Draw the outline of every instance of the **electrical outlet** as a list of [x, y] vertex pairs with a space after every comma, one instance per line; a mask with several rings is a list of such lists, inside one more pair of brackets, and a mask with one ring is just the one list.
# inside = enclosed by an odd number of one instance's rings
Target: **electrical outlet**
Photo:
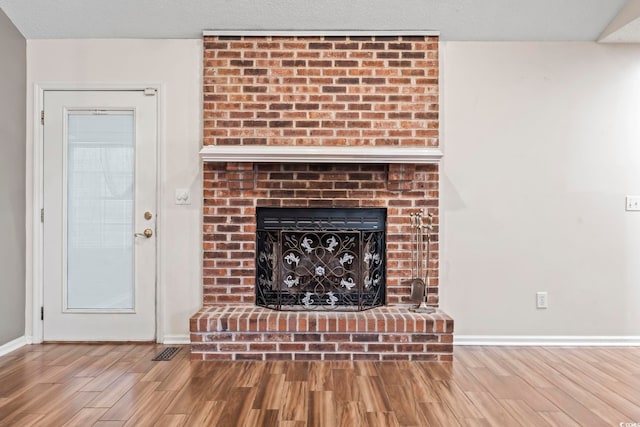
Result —
[[626, 211], [640, 211], [640, 196], [632, 196], [628, 195], [627, 197], [626, 195]]
[[541, 291], [536, 293], [536, 308], [539, 309], [544, 309], [548, 308], [548, 294], [545, 290], [545, 292]]

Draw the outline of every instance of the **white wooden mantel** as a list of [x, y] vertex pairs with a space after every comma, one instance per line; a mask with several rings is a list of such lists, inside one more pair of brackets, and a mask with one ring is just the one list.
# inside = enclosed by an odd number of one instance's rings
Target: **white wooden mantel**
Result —
[[379, 147], [369, 146], [282, 146], [248, 145], [206, 145], [200, 151], [201, 160], [205, 162], [242, 162], [275, 163], [363, 163], [374, 164], [399, 163], [422, 164], [439, 164], [443, 154], [439, 147], [397, 147], [383, 146]]

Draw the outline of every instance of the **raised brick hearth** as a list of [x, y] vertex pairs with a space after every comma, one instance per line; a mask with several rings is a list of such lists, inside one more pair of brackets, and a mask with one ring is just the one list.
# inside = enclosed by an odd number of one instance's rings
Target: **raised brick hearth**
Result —
[[[452, 360], [453, 320], [439, 310], [433, 315], [410, 313], [411, 249], [410, 214], [422, 209], [433, 215], [434, 229], [430, 245], [428, 301], [435, 308], [439, 303], [439, 162], [356, 161], [311, 161], [254, 157], [248, 160], [236, 161], [210, 155], [203, 167], [203, 307], [191, 320], [192, 358], [200, 360], [274, 360]], [[439, 146], [438, 91], [438, 39], [432, 36], [354, 37], [238, 37], [206, 36], [204, 40], [204, 151], [213, 147], [313, 147], [360, 147], [366, 158], [366, 150], [420, 148], [431, 150]], [[256, 207], [386, 208], [386, 306], [362, 312], [279, 312], [255, 306]]]
[[443, 312], [429, 315], [412, 313], [404, 307], [384, 307], [362, 312], [279, 312], [259, 307], [235, 306], [204, 307], [191, 320], [193, 359], [214, 360], [417, 360], [452, 361], [453, 320]]

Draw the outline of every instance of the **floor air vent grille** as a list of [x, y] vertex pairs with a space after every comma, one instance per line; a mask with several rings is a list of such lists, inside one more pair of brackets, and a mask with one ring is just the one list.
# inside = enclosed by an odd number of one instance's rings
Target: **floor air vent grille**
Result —
[[161, 352], [153, 358], [152, 361], [166, 361], [171, 360], [180, 349], [179, 347], [168, 347], [164, 349]]

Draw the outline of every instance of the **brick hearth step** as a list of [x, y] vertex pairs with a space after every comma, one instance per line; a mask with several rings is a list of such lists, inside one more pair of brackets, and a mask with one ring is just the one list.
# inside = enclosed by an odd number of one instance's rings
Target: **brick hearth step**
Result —
[[433, 314], [412, 313], [406, 306], [383, 307], [361, 312], [318, 312], [278, 311], [254, 306], [240, 305], [204, 307], [190, 318], [192, 360], [415, 360], [452, 361], [454, 320], [439, 309]]

